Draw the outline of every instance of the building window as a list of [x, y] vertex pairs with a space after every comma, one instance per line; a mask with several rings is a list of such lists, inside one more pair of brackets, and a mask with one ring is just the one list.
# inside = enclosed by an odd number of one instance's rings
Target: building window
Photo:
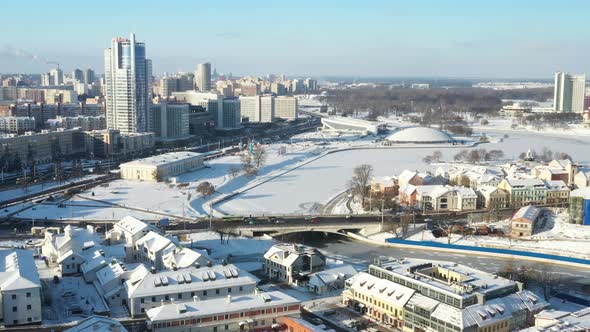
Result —
[[229, 287], [227, 292], [229, 293], [233, 292], [232, 291], [231, 287]]
[[27, 306], [27, 310], [31, 310], [32, 309], [32, 305], [28, 304]]
[[30, 298], [31, 297], [31, 293], [29, 292], [27, 292], [26, 295], [27, 298]]
[[140, 304], [141, 302], [143, 305], [144, 301], [144, 298], [141, 298], [140, 300]]
[[218, 289], [215, 290], [216, 295], [219, 295], [220, 294], [220, 290]]
[[12, 300], [16, 300], [17, 296], [16, 294], [12, 294]]
[[154, 295], [152, 298], [152, 302], [156, 302], [156, 298]]
[[12, 307], [12, 312], [17, 312], [17, 307], [15, 306]]

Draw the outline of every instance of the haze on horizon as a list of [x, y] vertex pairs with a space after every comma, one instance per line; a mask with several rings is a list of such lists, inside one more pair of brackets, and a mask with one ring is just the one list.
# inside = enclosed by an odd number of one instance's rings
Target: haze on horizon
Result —
[[99, 74], [104, 71], [103, 52], [113, 38], [135, 32], [138, 40], [146, 43], [148, 56], [153, 60], [154, 74], [178, 71], [193, 71], [198, 62], [210, 61], [221, 73], [248, 74], [284, 73], [288, 75], [337, 76], [395, 76], [515, 78], [551, 78], [554, 71], [560, 70], [586, 74], [590, 66], [590, 31], [587, 27], [587, 15], [590, 11], [590, 2], [582, 0], [559, 2], [547, 0], [497, 1], [489, 2], [461, 0], [449, 2], [430, 0], [406, 1], [301, 1], [294, 3], [227, 1], [206, 2], [194, 1], [107, 1], [95, 2], [30, 0], [5, 2], [0, 16], [6, 29], [0, 41], [0, 72], [9, 73], [21, 72], [34, 73], [47, 72], [52, 66], [45, 61], [58, 61], [66, 73], [75, 68], [94, 68]]

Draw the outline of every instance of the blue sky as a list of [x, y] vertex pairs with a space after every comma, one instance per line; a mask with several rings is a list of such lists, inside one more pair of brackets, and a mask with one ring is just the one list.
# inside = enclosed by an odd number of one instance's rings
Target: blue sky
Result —
[[590, 68], [590, 1], [586, 0], [479, 0], [335, 1], [329, 0], [267, 1], [263, 0], [235, 1], [118, 0], [84, 1], [13, 0], [3, 1], [0, 16], [4, 27], [0, 39], [0, 72], [45, 72], [50, 67], [41, 60], [30, 59], [32, 55], [61, 63], [64, 70], [69, 71], [75, 67], [93, 67], [99, 72], [103, 71], [102, 54], [112, 38], [135, 32], [138, 40], [146, 42], [148, 55], [153, 61], [155, 73], [193, 70], [197, 62], [210, 61], [221, 72], [239, 74], [284, 73], [290, 75], [423, 76], [433, 77], [550, 78], [556, 69], [584, 73]]

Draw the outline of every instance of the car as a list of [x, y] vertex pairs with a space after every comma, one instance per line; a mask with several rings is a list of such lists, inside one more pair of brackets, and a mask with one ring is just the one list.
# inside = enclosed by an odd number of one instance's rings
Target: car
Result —
[[348, 220], [352, 219], [354, 217], [351, 215], [346, 215], [345, 219], [346, 218]]
[[286, 222], [283, 220], [277, 219], [275, 222], [275, 224], [283, 224]]
[[310, 220], [311, 223], [316, 224], [320, 221], [319, 220], [317, 217], [312, 217]]

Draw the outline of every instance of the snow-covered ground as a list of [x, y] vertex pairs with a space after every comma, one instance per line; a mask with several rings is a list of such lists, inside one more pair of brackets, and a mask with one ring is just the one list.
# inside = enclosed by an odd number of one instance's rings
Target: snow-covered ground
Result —
[[91, 179], [101, 175], [92, 174], [81, 177], [68, 179], [67, 181], [51, 181], [24, 187], [22, 186], [17, 188], [6, 190], [0, 191], [0, 201], [4, 201], [6, 200], [24, 196], [37, 193], [45, 190], [64, 185], [71, 182], [76, 182]]

